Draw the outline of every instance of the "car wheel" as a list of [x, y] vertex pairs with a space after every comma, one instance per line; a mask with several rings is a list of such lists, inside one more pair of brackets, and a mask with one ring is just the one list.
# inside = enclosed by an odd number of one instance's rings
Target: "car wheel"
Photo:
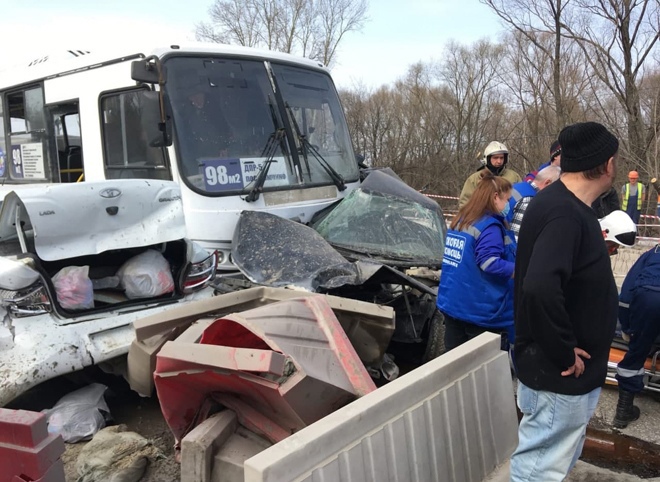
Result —
[[440, 311], [436, 309], [433, 316], [429, 322], [428, 333], [426, 344], [426, 348], [423, 356], [422, 363], [425, 363], [439, 356], [445, 352], [444, 336], [445, 330], [444, 316]]

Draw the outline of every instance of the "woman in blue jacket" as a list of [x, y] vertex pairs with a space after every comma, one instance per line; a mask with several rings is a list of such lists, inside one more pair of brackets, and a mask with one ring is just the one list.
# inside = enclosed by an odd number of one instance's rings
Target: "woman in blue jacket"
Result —
[[506, 179], [485, 172], [469, 202], [462, 207], [452, 222], [447, 234], [437, 301], [437, 307], [445, 316], [445, 348], [450, 350], [486, 331], [503, 334], [503, 349], [508, 349], [508, 340], [513, 341], [513, 276], [516, 245], [513, 234], [508, 228], [506, 218], [512, 186]]

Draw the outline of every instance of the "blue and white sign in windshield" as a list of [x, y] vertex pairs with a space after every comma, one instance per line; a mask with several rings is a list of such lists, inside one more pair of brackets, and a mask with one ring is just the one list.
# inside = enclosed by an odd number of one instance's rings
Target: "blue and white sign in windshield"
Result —
[[[225, 158], [223, 159], [208, 159], [201, 161], [201, 170], [206, 190], [210, 192], [218, 192], [242, 190], [254, 183], [265, 163], [266, 158]], [[278, 157], [272, 159], [270, 164], [264, 185], [265, 187], [276, 186], [286, 186], [289, 182], [287, 170], [284, 158]]]

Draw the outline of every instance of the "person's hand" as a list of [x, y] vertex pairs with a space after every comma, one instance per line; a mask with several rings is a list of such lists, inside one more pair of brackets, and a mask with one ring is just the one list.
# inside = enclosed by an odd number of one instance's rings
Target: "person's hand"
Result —
[[591, 357], [588, 353], [580, 348], [576, 347], [574, 348], [575, 358], [575, 363], [565, 371], [561, 372], [562, 377], [573, 375], [577, 378], [584, 372], [585, 368], [583, 360], [579, 357], [583, 357], [589, 360]]
[[622, 339], [627, 343], [631, 342], [630, 341], [630, 335], [624, 332], [622, 332]]

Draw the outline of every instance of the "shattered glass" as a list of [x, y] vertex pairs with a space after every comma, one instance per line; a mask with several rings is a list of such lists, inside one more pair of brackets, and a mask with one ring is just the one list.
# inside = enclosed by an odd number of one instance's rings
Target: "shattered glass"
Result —
[[368, 258], [387, 264], [439, 267], [442, 262], [442, 257], [446, 227], [441, 211], [437, 204], [414, 190], [401, 181], [383, 172], [375, 171], [370, 174], [360, 188], [352, 192], [328, 214], [320, 220], [316, 220], [312, 226], [333, 246], [349, 257]]

